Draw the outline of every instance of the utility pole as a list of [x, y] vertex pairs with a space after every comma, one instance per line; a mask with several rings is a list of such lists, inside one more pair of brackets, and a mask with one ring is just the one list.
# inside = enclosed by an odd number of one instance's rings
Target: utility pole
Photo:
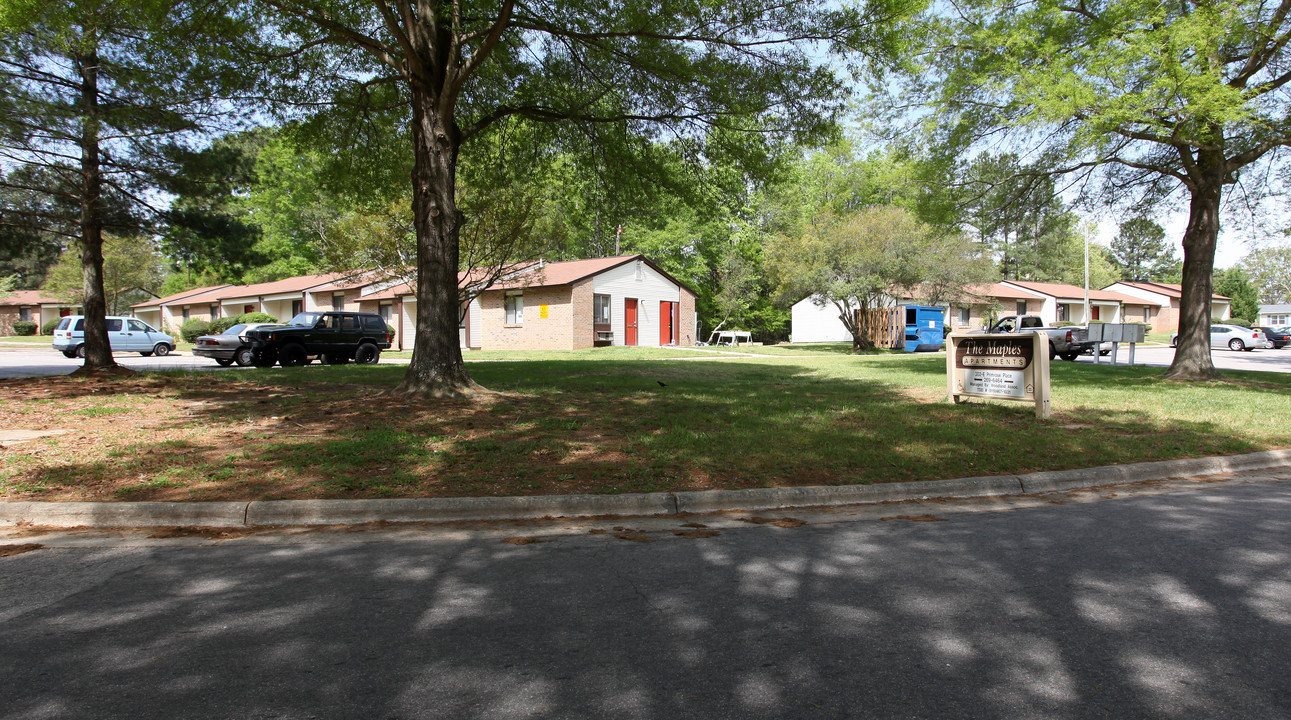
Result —
[[1084, 315], [1083, 324], [1088, 326], [1091, 321], [1090, 312], [1089, 289], [1089, 232], [1084, 233]]

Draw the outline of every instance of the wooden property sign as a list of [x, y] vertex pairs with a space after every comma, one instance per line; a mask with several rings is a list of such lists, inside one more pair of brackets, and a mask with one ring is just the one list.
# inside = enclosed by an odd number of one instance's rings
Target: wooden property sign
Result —
[[1043, 331], [1027, 334], [982, 334], [968, 335], [952, 334], [948, 336], [947, 361], [948, 393], [956, 404], [969, 397], [1008, 399], [1035, 403], [1037, 418], [1048, 418], [1050, 414], [1049, 339]]

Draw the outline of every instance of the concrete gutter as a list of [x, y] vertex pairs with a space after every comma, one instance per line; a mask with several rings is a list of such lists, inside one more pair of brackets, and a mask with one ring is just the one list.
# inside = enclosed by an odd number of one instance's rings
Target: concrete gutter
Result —
[[1291, 466], [1291, 449], [1228, 456], [1187, 459], [1024, 474], [899, 483], [616, 495], [569, 495], [514, 497], [365, 500], [302, 500], [219, 502], [0, 502], [0, 526], [99, 527], [202, 526], [211, 527], [258, 527], [377, 523], [433, 522], [603, 516], [660, 516], [723, 511], [754, 511], [931, 499], [1017, 495]]

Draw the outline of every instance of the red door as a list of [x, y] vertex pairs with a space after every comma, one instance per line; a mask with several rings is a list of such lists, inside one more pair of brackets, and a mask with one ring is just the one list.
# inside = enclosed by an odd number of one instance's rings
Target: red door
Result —
[[669, 345], [676, 344], [675, 337], [675, 326], [674, 309], [675, 303], [667, 301], [661, 301], [660, 306], [660, 345]]
[[637, 299], [627, 298], [625, 301], [625, 345], [630, 346], [636, 346], [638, 343], [638, 336], [637, 332], [638, 326], [637, 316], [638, 304]]

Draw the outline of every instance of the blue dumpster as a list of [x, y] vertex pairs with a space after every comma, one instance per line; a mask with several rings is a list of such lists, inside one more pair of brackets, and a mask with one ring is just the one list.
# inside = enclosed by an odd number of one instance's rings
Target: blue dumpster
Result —
[[909, 352], [933, 352], [941, 350], [943, 346], [944, 309], [939, 307], [919, 306], [905, 306], [905, 336], [904, 351]]

